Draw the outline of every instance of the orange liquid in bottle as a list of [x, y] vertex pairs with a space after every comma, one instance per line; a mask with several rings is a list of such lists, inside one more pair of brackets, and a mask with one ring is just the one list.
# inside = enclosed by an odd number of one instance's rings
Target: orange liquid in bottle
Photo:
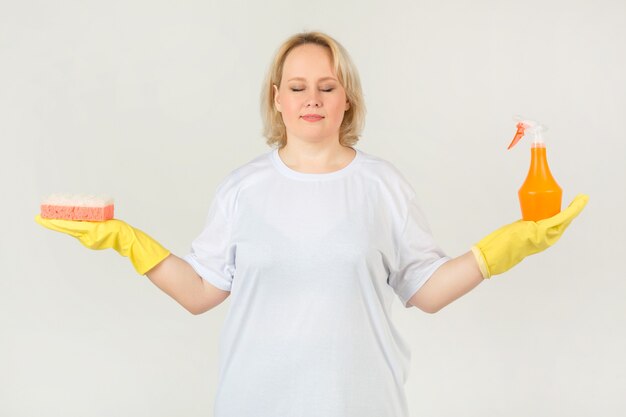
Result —
[[534, 144], [531, 148], [531, 163], [529, 171], [525, 181], [518, 192], [522, 215], [523, 220], [527, 220], [536, 221], [550, 217], [557, 214], [561, 211], [562, 190], [553, 177], [549, 168], [546, 157], [546, 148], [544, 144]]

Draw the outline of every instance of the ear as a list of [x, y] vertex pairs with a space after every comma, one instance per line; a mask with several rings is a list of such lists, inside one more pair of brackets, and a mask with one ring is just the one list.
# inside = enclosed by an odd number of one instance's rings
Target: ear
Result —
[[350, 108], [350, 103], [347, 99], [346, 102], [345, 111], [348, 111]]
[[274, 83], [273, 85], [274, 93], [274, 103], [275, 107], [278, 112], [281, 112], [281, 108], [280, 101], [279, 92], [277, 87]]

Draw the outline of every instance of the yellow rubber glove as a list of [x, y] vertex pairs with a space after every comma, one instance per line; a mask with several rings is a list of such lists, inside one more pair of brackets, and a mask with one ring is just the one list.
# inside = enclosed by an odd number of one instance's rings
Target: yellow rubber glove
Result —
[[42, 218], [37, 214], [35, 221], [46, 228], [68, 234], [76, 238], [85, 246], [91, 249], [98, 250], [112, 248], [125, 257], [129, 257], [134, 267], [139, 274], [143, 275], [167, 257], [171, 253], [149, 236], [143, 232], [118, 219], [97, 222], [87, 221], [76, 221]]
[[527, 256], [540, 252], [552, 245], [558, 240], [574, 218], [580, 213], [587, 203], [589, 197], [583, 194], [577, 195], [567, 208], [556, 215], [536, 222], [519, 220], [503, 227], [485, 237], [471, 248], [484, 278], [489, 278], [493, 275], [500, 274], [508, 270], [520, 262]]

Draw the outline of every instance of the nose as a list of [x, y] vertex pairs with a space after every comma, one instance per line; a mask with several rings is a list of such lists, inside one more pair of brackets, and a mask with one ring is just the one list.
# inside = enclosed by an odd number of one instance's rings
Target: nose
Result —
[[321, 104], [320, 92], [315, 89], [313, 89], [312, 93], [309, 94], [306, 101], [306, 107], [320, 107], [322, 103]]

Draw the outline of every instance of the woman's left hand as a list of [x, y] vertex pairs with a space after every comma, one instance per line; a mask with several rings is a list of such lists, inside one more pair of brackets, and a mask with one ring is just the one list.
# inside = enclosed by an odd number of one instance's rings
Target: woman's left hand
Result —
[[489, 278], [493, 275], [500, 274], [508, 270], [523, 260], [527, 256], [540, 252], [557, 242], [565, 230], [576, 216], [583, 210], [589, 198], [586, 194], [578, 194], [566, 209], [552, 217], [535, 222], [520, 220], [505, 226], [488, 235], [471, 248], [475, 256], [484, 278]]

